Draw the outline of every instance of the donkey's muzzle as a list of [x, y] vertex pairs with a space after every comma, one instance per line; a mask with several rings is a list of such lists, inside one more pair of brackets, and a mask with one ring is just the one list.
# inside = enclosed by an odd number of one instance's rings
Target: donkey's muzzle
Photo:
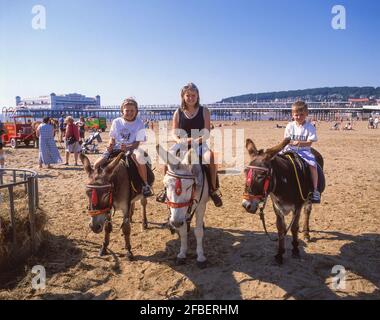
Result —
[[257, 210], [258, 206], [256, 202], [252, 202], [247, 200], [243, 200], [242, 205], [247, 212], [253, 214], [255, 214]]
[[184, 223], [184, 221], [174, 220], [170, 220], [170, 225], [177, 229], [178, 228], [180, 228]]
[[95, 225], [90, 223], [89, 226], [92, 231], [97, 234], [101, 233], [103, 229], [103, 226], [100, 224], [95, 224]]

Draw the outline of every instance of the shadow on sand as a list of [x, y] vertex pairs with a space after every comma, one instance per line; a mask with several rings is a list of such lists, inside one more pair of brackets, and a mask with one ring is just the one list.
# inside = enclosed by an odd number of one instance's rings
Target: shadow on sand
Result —
[[[205, 231], [204, 249], [208, 260], [208, 268], [201, 270], [196, 266], [195, 239], [192, 231], [189, 236], [189, 249], [186, 265], [177, 266], [174, 261], [179, 249], [179, 239], [169, 240], [164, 251], [158, 252], [149, 257], [136, 256], [137, 259], [166, 264], [177, 272], [186, 276], [194, 284], [195, 290], [183, 292], [180, 296], [174, 295], [168, 299], [286, 299], [290, 298], [299, 299], [380, 299], [380, 293], [378, 289], [380, 285], [380, 234], [366, 234], [354, 236], [338, 232], [317, 232], [330, 241], [351, 241], [341, 247], [340, 255], [316, 254], [306, 253], [304, 249], [307, 244], [300, 240], [301, 259], [291, 259], [291, 238], [287, 236], [286, 245], [287, 251], [284, 256], [284, 264], [280, 267], [273, 261], [277, 248], [277, 244], [270, 241], [264, 233], [238, 230], [210, 228]], [[371, 293], [342, 291], [343, 297], [338, 295], [331, 287], [332, 277], [332, 268], [336, 265], [341, 265], [354, 274], [365, 279], [373, 284], [377, 289]], [[282, 289], [285, 293], [281, 294], [277, 289], [277, 295], [273, 296], [268, 288], [272, 284]], [[268, 292], [266, 297], [256, 293], [260, 290]], [[243, 286], [245, 294], [241, 295]]]

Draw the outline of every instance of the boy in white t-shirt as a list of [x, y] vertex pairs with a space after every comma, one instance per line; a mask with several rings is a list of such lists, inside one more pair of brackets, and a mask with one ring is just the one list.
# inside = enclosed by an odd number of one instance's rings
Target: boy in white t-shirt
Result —
[[308, 114], [308, 108], [306, 103], [302, 101], [297, 101], [292, 106], [292, 116], [294, 120], [287, 125], [285, 131], [284, 138], [290, 138], [291, 140], [289, 144], [285, 148], [283, 152], [290, 150], [295, 152], [308, 163], [310, 169], [313, 186], [313, 190], [311, 198], [312, 203], [320, 203], [320, 193], [318, 190], [318, 180], [317, 163], [315, 157], [311, 151], [311, 147], [312, 143], [317, 141], [316, 128], [311, 123], [306, 121], [306, 118]]
[[137, 117], [138, 111], [138, 103], [132, 98], [126, 98], [123, 102], [120, 109], [122, 116], [113, 120], [109, 134], [110, 138], [106, 152], [94, 163], [94, 167], [98, 168], [108, 160], [112, 151], [115, 150], [120, 150], [124, 152], [132, 151], [132, 157], [137, 166], [139, 174], [145, 184], [142, 191], [144, 197], [148, 197], [153, 196], [153, 192], [147, 181], [147, 175], [146, 160], [144, 156], [144, 151], [138, 148], [140, 143], [146, 140], [144, 123], [141, 119]]

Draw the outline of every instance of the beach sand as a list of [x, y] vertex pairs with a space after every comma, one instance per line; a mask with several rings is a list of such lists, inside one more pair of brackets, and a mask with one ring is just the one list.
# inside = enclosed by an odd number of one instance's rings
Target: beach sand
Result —
[[[40, 205], [48, 217], [46, 241], [37, 256], [32, 258], [19, 270], [2, 277], [0, 287], [0, 299], [281, 299], [380, 299], [380, 130], [368, 130], [365, 122], [354, 123], [354, 131], [329, 131], [331, 123], [321, 122], [317, 124], [319, 142], [314, 145], [325, 158], [326, 189], [322, 197], [322, 203], [313, 207], [310, 221], [312, 242], [306, 244], [300, 235], [301, 259], [291, 259], [291, 237], [287, 236], [284, 263], [281, 267], [273, 263], [278, 244], [269, 240], [264, 233], [258, 215], [250, 215], [241, 207], [244, 179], [243, 175], [220, 176], [224, 207], [216, 208], [209, 202], [205, 217], [204, 249], [208, 262], [208, 268], [201, 270], [196, 267], [195, 238], [192, 230], [189, 239], [187, 265], [176, 266], [174, 262], [180, 244], [177, 236], [159, 226], [167, 217], [168, 212], [166, 206], [155, 202], [153, 198], [148, 203], [148, 229], [142, 232], [139, 204], [134, 214], [131, 239], [135, 261], [129, 263], [125, 258], [124, 241], [121, 231], [121, 213], [116, 211], [109, 249], [112, 254], [99, 258], [98, 251], [103, 240], [103, 234], [93, 234], [88, 227], [89, 219], [86, 214], [87, 198], [84, 191], [87, 176], [82, 167], [55, 165], [53, 169], [38, 169], [38, 150], [32, 148], [6, 149], [6, 167], [34, 169], [39, 173]], [[276, 129], [276, 122], [243, 122], [233, 126], [223, 125], [224, 129], [245, 128], [245, 138], [252, 138], [258, 148], [269, 148], [281, 141], [284, 129]], [[31, 268], [38, 263], [46, 268], [47, 281], [45, 290], [34, 291], [31, 286]], [[340, 265], [346, 269], [345, 287], [338, 290], [332, 289], [332, 267]], [[276, 236], [275, 217], [270, 200], [265, 211], [268, 230], [272, 236]], [[154, 189], [157, 193], [162, 187], [162, 175], [157, 165]], [[91, 162], [98, 156], [90, 155]]]

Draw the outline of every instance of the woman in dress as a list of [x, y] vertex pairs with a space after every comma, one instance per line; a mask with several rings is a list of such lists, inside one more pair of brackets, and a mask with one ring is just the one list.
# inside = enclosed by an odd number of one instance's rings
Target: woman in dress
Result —
[[39, 168], [42, 168], [44, 164], [49, 168], [51, 168], [51, 164], [61, 163], [62, 160], [55, 142], [54, 137], [54, 127], [49, 123], [50, 117], [44, 117], [42, 123], [37, 127], [36, 133], [39, 138]]

